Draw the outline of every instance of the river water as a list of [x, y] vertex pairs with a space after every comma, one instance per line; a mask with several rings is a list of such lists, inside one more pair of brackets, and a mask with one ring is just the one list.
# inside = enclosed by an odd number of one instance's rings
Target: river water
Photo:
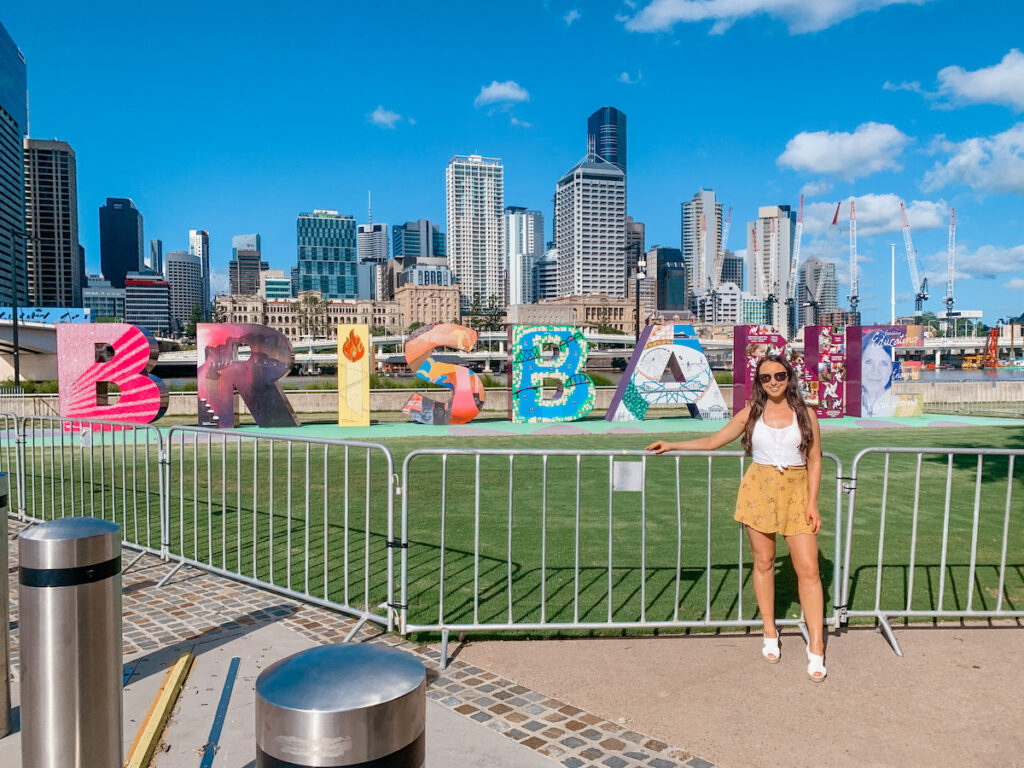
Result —
[[1019, 381], [1024, 380], [1024, 368], [998, 368], [1000, 369], [978, 370], [961, 369], [943, 370], [921, 370], [921, 382], [972, 381]]

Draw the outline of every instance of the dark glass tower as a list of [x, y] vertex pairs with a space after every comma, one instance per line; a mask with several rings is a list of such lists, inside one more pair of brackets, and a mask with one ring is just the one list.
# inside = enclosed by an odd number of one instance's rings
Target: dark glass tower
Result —
[[615, 164], [625, 173], [627, 169], [627, 137], [626, 114], [612, 107], [606, 106], [594, 112], [588, 119], [588, 154], [592, 153], [601, 161]]
[[14, 294], [11, 287], [17, 285], [18, 304], [23, 307], [27, 302], [27, 269], [25, 232], [25, 205], [23, 139], [28, 134], [26, 65], [24, 57], [1, 23], [0, 26], [0, 306], [11, 307]]
[[99, 208], [100, 230], [101, 268], [103, 276], [116, 288], [124, 288], [126, 273], [139, 271], [144, 265], [143, 236], [143, 217], [131, 199], [123, 198], [107, 198], [104, 206]]

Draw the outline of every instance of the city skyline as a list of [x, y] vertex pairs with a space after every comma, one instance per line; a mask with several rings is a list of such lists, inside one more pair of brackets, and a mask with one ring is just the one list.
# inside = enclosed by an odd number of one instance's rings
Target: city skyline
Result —
[[[1024, 144], [1019, 72], [1024, 66], [1010, 23], [972, 35], [990, 3], [974, 4], [970, 16], [957, 16], [957, 35], [946, 30], [955, 3], [935, 0], [857, 13], [854, 3], [836, 16], [800, 14], [810, 4], [797, 1], [781, 18], [766, 11], [736, 19], [715, 18], [713, 2], [704, 21], [673, 23], [672, 10], [687, 3], [589, 6], [567, 24], [568, 9], [533, 5], [507, 31], [530, 25], [540, 50], [560, 48], [558, 82], [548, 84], [543, 68], [476, 42], [462, 65], [443, 52], [418, 73], [392, 63], [370, 73], [329, 111], [312, 121], [298, 109], [317, 81], [302, 82], [299, 72], [337, 71], [366, 53], [360, 40], [347, 52], [313, 52], [314, 45], [297, 46], [298, 29], [319, 39], [341, 24], [340, 12], [320, 3], [323, 30], [311, 30], [300, 18], [255, 3], [242, 14], [225, 9], [204, 19], [210, 50], [202, 62], [158, 62], [143, 51], [194, 22], [192, 14], [142, 10], [132, 18], [58, 2], [61, 17], [40, 25], [39, 11], [21, 7], [5, 13], [3, 22], [27, 59], [32, 137], [65, 140], [79, 156], [79, 222], [89, 273], [99, 271], [98, 208], [106, 197], [132, 198], [145, 218], [145, 239], [163, 239], [166, 250], [185, 250], [189, 228], [207, 229], [215, 287], [225, 289], [230, 237], [239, 232], [261, 231], [270, 267], [288, 269], [295, 261], [294, 218], [300, 211], [328, 207], [361, 218], [366, 192], [373, 190], [375, 217], [383, 221], [444, 220], [444, 166], [453, 153], [501, 157], [506, 177], [505, 203], [551, 213], [550, 196], [558, 174], [585, 154], [586, 117], [606, 104], [630, 115], [629, 214], [647, 225], [647, 246], [678, 247], [679, 206], [700, 187], [713, 188], [738, 222], [752, 220], [760, 206], [797, 204], [801, 189], [807, 194], [803, 258], [823, 255], [825, 232], [837, 201], [857, 196], [862, 309], [867, 321], [888, 316], [888, 243], [897, 242], [897, 312], [910, 315], [913, 305], [906, 259], [900, 247], [899, 200], [907, 200], [916, 243], [931, 284], [930, 312], [942, 311], [948, 207], [958, 209], [958, 264], [972, 278], [957, 280], [957, 309], [985, 309], [988, 323], [1024, 309], [1024, 223], [1019, 213]], [[146, 118], [146, 113], [168, 111], [197, 86], [233, 96], [213, 101], [207, 125], [182, 131]], [[400, 34], [407, 43], [441, 33], [445, 18], [484, 19], [488, 11], [461, 4], [442, 15], [409, 5], [410, 29]], [[271, 22], [295, 60], [274, 55], [263, 63], [250, 55], [231, 63], [246, 35]], [[134, 62], [129, 84], [147, 106], [90, 88], [100, 70], [122, 59]], [[698, 82], [680, 99], [679, 71], [695, 53], [715, 60], [721, 71], [712, 88]], [[784, 72], [788, 98], [758, 101], [754, 62]], [[267, 95], [267, 119], [240, 126], [232, 104]], [[839, 241], [835, 253], [841, 307], [846, 305], [847, 258]], [[614, 41], [616, 52], [598, 66], [580, 53]], [[715, 119], [693, 120], [686, 106], [703, 98]], [[858, 53], [868, 37], [888, 57], [866, 57]], [[741, 253], [744, 238], [735, 226], [726, 246]], [[157, 20], [157, 40], [137, 33], [143, 24]], [[302, 143], [286, 142], [281, 122], [304, 137]], [[372, 9], [360, 9], [354, 21], [379, 18]], [[96, 42], [120, 41], [99, 55]]]

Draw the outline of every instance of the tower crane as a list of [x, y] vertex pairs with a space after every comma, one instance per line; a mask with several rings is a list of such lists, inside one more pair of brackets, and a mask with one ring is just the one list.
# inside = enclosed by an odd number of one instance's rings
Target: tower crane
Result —
[[944, 300], [946, 308], [947, 325], [952, 318], [952, 314], [955, 302], [954, 293], [955, 256], [956, 246], [956, 236], [955, 213], [952, 207], [950, 211], [948, 246], [946, 292]]
[[859, 280], [857, 250], [857, 233], [855, 207], [855, 202], [851, 199], [850, 210], [850, 227], [849, 231], [850, 243], [850, 293], [848, 299], [851, 313], [856, 313], [860, 302], [859, 291]]
[[715, 286], [721, 284], [724, 265], [724, 260], [727, 247], [727, 242], [731, 228], [731, 216], [732, 210], [731, 206], [728, 210], [727, 216], [722, 233], [720, 247], [716, 255], [714, 267], [714, 278], [713, 282]]
[[788, 317], [796, 317], [797, 287], [797, 274], [801, 245], [803, 225], [803, 218], [804, 196], [800, 195], [800, 200], [794, 238], [794, 245], [792, 251], [789, 268], [789, 281], [787, 288], [786, 304]]
[[910, 227], [904, 203], [900, 202], [901, 207], [903, 238], [915, 294], [915, 315], [921, 314], [924, 301], [929, 298], [927, 277], [921, 278], [920, 273], [918, 255], [913, 245]]

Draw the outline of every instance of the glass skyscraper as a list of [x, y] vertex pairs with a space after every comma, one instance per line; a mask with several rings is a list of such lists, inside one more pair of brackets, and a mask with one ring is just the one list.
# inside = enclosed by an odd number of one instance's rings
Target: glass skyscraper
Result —
[[104, 206], [99, 208], [101, 260], [101, 268], [103, 275], [114, 287], [125, 288], [125, 277], [128, 272], [137, 272], [144, 267], [143, 236], [143, 218], [131, 199], [123, 198], [107, 198]]
[[326, 299], [353, 299], [359, 296], [357, 268], [357, 226], [354, 218], [331, 210], [315, 210], [311, 213], [301, 213], [297, 218], [297, 291], [319, 291]]
[[14, 295], [13, 286], [17, 285], [18, 304], [27, 305], [27, 267], [25, 242], [22, 233], [25, 229], [25, 204], [23, 139], [28, 133], [27, 87], [25, 58], [0, 22], [0, 306], [11, 306]]
[[614, 164], [625, 173], [627, 169], [627, 137], [626, 114], [612, 107], [606, 106], [594, 112], [588, 119], [588, 155], [593, 153], [597, 160]]

